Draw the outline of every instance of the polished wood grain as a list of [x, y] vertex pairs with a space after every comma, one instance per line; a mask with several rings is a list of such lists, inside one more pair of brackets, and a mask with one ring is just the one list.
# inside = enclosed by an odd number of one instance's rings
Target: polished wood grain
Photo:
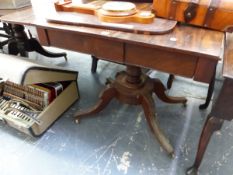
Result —
[[[120, 31], [132, 32], [132, 33], [155, 34], [161, 34], [170, 32], [175, 27], [177, 22], [169, 20], [161, 19], [154, 19], [154, 14], [151, 13], [151, 3], [135, 3], [137, 9], [136, 11], [137, 13], [133, 15], [116, 16], [104, 14], [101, 6], [107, 1], [93, 1], [89, 3], [81, 4], [72, 3], [71, 0], [67, 2], [58, 2], [54, 3], [57, 13], [50, 14], [45, 18], [50, 22], [61, 24], [66, 24], [80, 26], [93, 27], [107, 29], [112, 29]], [[140, 12], [144, 13], [146, 12], [151, 14], [148, 16], [142, 16]]]
[[[93, 36], [88, 35], [84, 35], [74, 32], [70, 32], [55, 30], [56, 31], [50, 30], [46, 30], [46, 34], [44, 33], [43, 36], [40, 36], [40, 40], [42, 40], [43, 41], [47, 39], [42, 37], [44, 36], [45, 36], [50, 39], [48, 43], [47, 41], [47, 44], [61, 48], [65, 48], [71, 50], [89, 54], [94, 55], [97, 57], [100, 57], [107, 60], [111, 60], [116, 62], [123, 63], [123, 50], [123, 42], [113, 42], [110, 40], [106, 38], [101, 38]], [[44, 31], [39, 29], [37, 30], [41, 33]], [[65, 36], [63, 37], [58, 37], [60, 36]]]
[[[32, 2], [33, 8], [2, 17], [2, 20], [11, 23], [19, 23], [19, 24], [36, 26], [41, 40], [42, 44], [49, 45], [86, 53], [101, 57], [103, 59], [124, 64], [135, 65], [153, 69], [157, 69], [169, 73], [192, 78], [197, 81], [213, 84], [213, 78], [215, 75], [215, 68], [218, 61], [222, 58], [224, 35], [222, 32], [208, 30], [201, 28], [183, 25], [178, 25], [171, 33], [160, 35], [144, 35], [118, 31], [77, 26], [52, 23], [46, 21], [46, 15], [56, 12], [53, 6], [53, 2], [47, 3], [45, 7], [42, 2], [38, 1]], [[210, 86], [207, 99], [211, 99], [213, 87]], [[101, 43], [101, 46], [98, 46], [94, 43]], [[42, 9], [44, 13], [39, 13]], [[96, 40], [92, 44], [92, 40]], [[86, 47], [90, 44], [90, 48]], [[109, 52], [110, 48], [113, 52]], [[208, 104], [209, 100], [205, 103]], [[60, 36], [63, 36], [62, 40]]]
[[[225, 0], [215, 0], [215, 6], [217, 6], [217, 9], [213, 6], [211, 11], [214, 11], [213, 15], [210, 13], [206, 16], [211, 1], [209, 0], [200, 0], [198, 5], [196, 9], [195, 8], [196, 13], [195, 18], [187, 22], [190, 24], [205, 27], [213, 29], [222, 31], [226, 31], [228, 28], [232, 28], [233, 26], [233, 1]], [[155, 11], [157, 16], [169, 19], [177, 20], [178, 21], [185, 22], [184, 13], [184, 12], [188, 7], [191, 0], [186, 1], [182, 0], [170, 1], [172, 0], [154, 0], [153, 3], [153, 8]]]
[[172, 73], [183, 76], [191, 78], [194, 76], [196, 65], [198, 61], [198, 57], [186, 54], [181, 53], [177, 53], [169, 50], [165, 52], [161, 49], [156, 49], [145, 46], [138, 45], [134, 44], [126, 44], [125, 63], [127, 64], [131, 64], [144, 67], [151, 68], [165, 72]]
[[[58, 13], [50, 15], [46, 18], [49, 22], [79, 26], [92, 27], [104, 29], [108, 30], [109, 29], [128, 32], [134, 33], [145, 34], [155, 35], [156, 34], [162, 34], [167, 33], [174, 29], [177, 23], [178, 22], [164, 19], [156, 19], [152, 18], [150, 23], [145, 24], [143, 23], [137, 23], [134, 21], [130, 21], [126, 22], [125, 20], [131, 20], [127, 18], [135, 18], [133, 17], [129, 17], [129, 16], [123, 20], [118, 17], [109, 17], [100, 14], [98, 17], [86, 14], [78, 13], [62, 12], [58, 12]], [[138, 20], [142, 20], [140, 19], [135, 19]]]
[[[87, 53], [94, 54], [105, 59], [125, 64], [140, 65], [144, 67], [160, 70], [168, 73], [172, 73], [186, 77], [193, 78], [198, 81], [209, 83], [211, 79], [214, 72], [215, 66], [220, 58], [221, 54], [217, 57], [210, 55], [207, 57], [202, 54], [202, 50], [199, 47], [202, 45], [201, 40], [199, 42], [199, 46], [193, 49], [200, 49], [196, 52], [190, 52], [192, 45], [189, 45], [190, 50], [183, 51], [183, 50], [175, 50], [167, 48], [168, 47], [176, 47], [180, 44], [175, 45], [171, 45], [177, 42], [170, 41], [171, 38], [176, 38], [177, 40], [176, 34], [172, 35], [172, 33], [167, 36], [163, 35], [163, 42], [165, 37], [169, 42], [165, 43], [161, 42], [157, 44], [163, 45], [168, 44], [167, 47], [160, 47], [149, 43], [157, 40], [146, 40], [148, 36], [144, 36], [144, 43], [131, 42], [139, 38], [134, 37], [128, 39], [129, 34], [125, 33], [124, 38], [123, 37], [119, 40], [115, 40], [119, 38], [110, 38], [106, 37], [102, 38], [101, 35], [96, 37], [87, 35], [79, 34], [75, 32], [73, 34], [72, 32], [68, 33], [64, 31], [54, 31], [47, 29], [46, 32], [49, 39], [50, 44], [57, 47], [66, 48], [72, 50], [81, 51]], [[67, 41], [69, 40], [70, 45], [58, 36], [66, 36]], [[219, 48], [218, 48], [212, 52], [220, 51], [223, 43], [219, 42]], [[183, 45], [182, 49], [187, 45], [181, 43], [180, 47]], [[109, 54], [108, 49], [115, 50]], [[78, 40], [72, 40], [76, 37], [81, 38]], [[159, 42], [161, 37], [157, 35], [157, 37]], [[123, 50], [125, 50], [125, 55], [123, 59]], [[221, 42], [221, 37], [220, 38], [216, 37], [216, 41], [218, 38]], [[129, 42], [122, 40], [126, 38]], [[201, 33], [197, 33], [197, 35], [201, 36]], [[213, 54], [215, 53], [209, 52], [207, 54]], [[208, 72], [206, 67], [208, 63]], [[180, 39], [182, 39], [180, 35], [179, 41], [181, 42]], [[97, 43], [101, 42], [101, 46]], [[191, 30], [193, 28], [187, 28]], [[114, 35], [116, 36], [120, 36], [122, 35]], [[196, 36], [190, 36], [193, 38]], [[97, 48], [101, 47], [101, 49]]]
[[[142, 3], [134, 5], [135, 4], [127, 2], [101, 1], [94, 1], [89, 3], [83, 4], [78, 4], [74, 2], [71, 0], [67, 1], [56, 1], [54, 4], [56, 11], [69, 12], [75, 12], [79, 14], [89, 14], [82, 17], [87, 17], [89, 16], [98, 19], [99, 21], [113, 23], [130, 23], [128, 22], [136, 23], [149, 24], [154, 22], [154, 19], [155, 15], [151, 12], [150, 3]], [[108, 3], [111, 3], [112, 4], [107, 6], [111, 8], [112, 9], [101, 8]], [[122, 7], [124, 8], [119, 10], [118, 9]], [[97, 24], [101, 26], [101, 23]], [[92, 24], [91, 22], [90, 20], [90, 24]], [[146, 11], [147, 13], [144, 12]]]
[[1, 16], [1, 20], [11, 23], [16, 23], [24, 25], [30, 25], [38, 27], [42, 27], [44, 29], [62, 30], [67, 31], [79, 33], [83, 35], [95, 35], [100, 38], [107, 38], [113, 41], [119, 41], [119, 40], [130, 43], [135, 43], [139, 45], [144, 45], [156, 48], [160, 47], [160, 48], [169, 50], [173, 50], [176, 52], [184, 52], [195, 55], [200, 56], [206, 56], [211, 58], [218, 59], [221, 57], [222, 51], [222, 46], [224, 35], [222, 32], [207, 30], [201, 28], [182, 25], [176, 27], [174, 31], [166, 35], [158, 35], [152, 36], [136, 34], [133, 34], [125, 32], [121, 32], [114, 30], [94, 29], [96, 28], [74, 26], [70, 25], [64, 25], [52, 23], [47, 22], [45, 17], [48, 13], [52, 13], [53, 9], [50, 10], [50, 12], [45, 11], [43, 14], [39, 15], [40, 9], [33, 7], [33, 9], [29, 9], [21, 12], [17, 12], [10, 15]]

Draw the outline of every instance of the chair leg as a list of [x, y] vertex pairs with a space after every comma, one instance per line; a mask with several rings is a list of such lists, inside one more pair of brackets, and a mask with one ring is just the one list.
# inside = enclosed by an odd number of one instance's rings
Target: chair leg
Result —
[[93, 55], [91, 56], [92, 58], [92, 62], [91, 71], [92, 73], [96, 73], [98, 61], [99, 59]]
[[197, 172], [202, 160], [206, 149], [208, 145], [210, 139], [214, 131], [220, 130], [222, 126], [223, 122], [223, 120], [213, 116], [209, 116], [206, 122], [205, 123], [204, 128], [203, 128], [199, 143], [198, 150], [197, 152], [195, 161], [192, 167], [188, 168], [186, 172], [187, 175], [197, 175]]
[[169, 90], [172, 86], [175, 76], [173, 74], [169, 74], [169, 76], [167, 82], [167, 87]]
[[59, 53], [54, 53], [44, 49], [41, 45], [37, 39], [33, 38], [29, 38], [29, 39], [25, 41], [25, 46], [24, 46], [26, 51], [28, 52], [35, 51], [47, 57], [55, 58], [58, 57], [64, 57], [67, 62], [67, 54], [65, 52]]
[[208, 107], [211, 100], [214, 89], [215, 83], [216, 69], [215, 67], [215, 71], [212, 78], [210, 83], [209, 86], [206, 99], [205, 103], [200, 105], [199, 108], [200, 109], [206, 109]]
[[[209, 82], [209, 86], [206, 99], [205, 103], [200, 105], [199, 108], [200, 109], [206, 109], [208, 107], [211, 100], [214, 89], [215, 83], [215, 81], [216, 69], [215, 72], [212, 78], [210, 84]], [[175, 76], [172, 74], [170, 74], [168, 79], [167, 82], [167, 87], [169, 90], [172, 86], [172, 84], [174, 80]]]

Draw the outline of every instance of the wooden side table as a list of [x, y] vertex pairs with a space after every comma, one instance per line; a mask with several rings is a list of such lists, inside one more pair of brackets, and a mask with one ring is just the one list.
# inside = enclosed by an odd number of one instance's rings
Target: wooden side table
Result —
[[187, 172], [185, 173], [188, 175], [196, 175], [199, 167], [203, 158], [204, 154], [209, 142], [212, 135], [215, 131], [220, 130], [224, 121], [224, 120], [231, 121], [233, 118], [233, 107], [232, 109], [233, 103], [233, 34], [226, 34], [226, 43], [224, 58], [223, 72], [223, 76], [225, 79], [222, 87], [215, 104], [214, 104], [212, 109], [209, 115], [208, 116], [202, 131], [199, 142], [198, 150], [196, 156], [195, 161], [192, 167], [188, 168]]

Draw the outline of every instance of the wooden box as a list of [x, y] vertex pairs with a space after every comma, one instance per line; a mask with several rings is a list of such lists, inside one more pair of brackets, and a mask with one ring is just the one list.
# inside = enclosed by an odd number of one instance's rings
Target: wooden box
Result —
[[[77, 82], [78, 72], [61, 68], [62, 67], [43, 65], [38, 63], [34, 61], [29, 61], [29, 59], [20, 57], [3, 54], [0, 54], [0, 76], [1, 80], [0, 87], [1, 96], [0, 109], [0, 121], [2, 121], [10, 126], [15, 128], [27, 134], [34, 136], [38, 136], [45, 132], [52, 123], [63, 113], [79, 98], [78, 87]], [[38, 95], [28, 87], [39, 85], [38, 83], [42, 84], [45, 83], [49, 84], [49, 82], [58, 82], [64, 85], [62, 90], [57, 95], [48, 105], [41, 110], [35, 111], [38, 112], [35, 118], [29, 118], [22, 115], [22, 113], [15, 115], [12, 111], [8, 114], [7, 109], [1, 103], [6, 100], [5, 96], [6, 92], [11, 92], [18, 98], [16, 95], [23, 93], [23, 96], [27, 96], [27, 99], [34, 97], [34, 100], [38, 100], [38, 96], [33, 97], [33, 93], [34, 94]], [[12, 89], [7, 82], [13, 83], [14, 92]], [[11, 99], [6, 102], [8, 103], [12, 102], [14, 98]], [[9, 108], [9, 103], [7, 107]]]
[[31, 0], [1, 0], [0, 5], [0, 9], [15, 9], [20, 8], [31, 5]]
[[199, 26], [201, 26], [221, 31], [232, 31], [233, 25], [233, 1], [231, 0], [153, 0], [153, 9], [158, 17], [160, 17], [179, 21]]

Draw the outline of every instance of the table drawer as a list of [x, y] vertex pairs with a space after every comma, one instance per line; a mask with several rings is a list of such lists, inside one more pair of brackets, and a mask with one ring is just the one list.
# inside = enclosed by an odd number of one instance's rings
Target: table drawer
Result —
[[131, 44], [126, 44], [125, 52], [125, 60], [126, 64], [138, 65], [157, 70], [169, 73], [180, 75], [187, 77], [193, 77], [196, 68], [198, 57], [181, 53], [179, 53], [167, 50], [167, 51], [162, 50], [155, 48], [153, 48]]
[[[106, 59], [107, 60], [116, 62], [123, 63], [123, 43], [121, 42], [115, 42], [111, 40], [106, 39], [93, 36], [79, 34], [79, 33], [55, 30], [49, 30], [49, 29], [44, 31], [45, 35], [42, 31], [38, 32], [39, 37], [40, 38], [44, 40], [44, 39], [43, 35], [47, 37], [48, 43], [47, 45], [70, 50], [76, 51], [93, 55], [102, 59]], [[42, 42], [46, 44], [45, 40]]]

